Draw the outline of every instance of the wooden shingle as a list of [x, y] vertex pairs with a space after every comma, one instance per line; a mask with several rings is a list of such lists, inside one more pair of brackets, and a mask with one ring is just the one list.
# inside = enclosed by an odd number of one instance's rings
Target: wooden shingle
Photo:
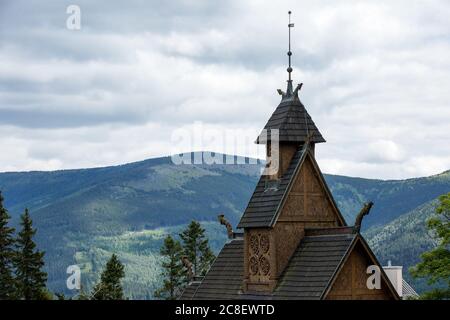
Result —
[[192, 299], [197, 300], [208, 299], [238, 299], [243, 279], [243, 266], [244, 262], [243, 249], [243, 239], [235, 239], [225, 245], [219, 254], [206, 275], [192, 296]]
[[[282, 100], [268, 121], [264, 128], [270, 134], [270, 130], [274, 129], [278, 129], [280, 142], [305, 142], [309, 132], [312, 133], [311, 141], [315, 143], [320, 143], [325, 141], [312, 119], [298, 97], [294, 97], [293, 99]], [[260, 134], [257, 139], [257, 143], [265, 144], [264, 135]], [[271, 140], [269, 136], [267, 140]]]
[[262, 175], [259, 181], [243, 215], [238, 225], [238, 228], [263, 227], [270, 226], [273, 219], [276, 216], [279, 205], [293, 176], [296, 169], [307, 152], [305, 148], [299, 147], [297, 151], [293, 157], [287, 170], [281, 178], [277, 188], [275, 189], [270, 188], [265, 188], [266, 177]]
[[328, 284], [331, 280], [339, 265], [345, 256], [355, 238], [355, 234], [343, 234], [339, 235], [308, 236], [303, 239], [289, 262], [274, 293], [274, 297], [278, 299], [320, 299], [323, 293], [327, 288]]
[[179, 299], [182, 300], [191, 300], [195, 293], [195, 292], [200, 284], [199, 280], [195, 282], [191, 282], [184, 290], [182, 294]]

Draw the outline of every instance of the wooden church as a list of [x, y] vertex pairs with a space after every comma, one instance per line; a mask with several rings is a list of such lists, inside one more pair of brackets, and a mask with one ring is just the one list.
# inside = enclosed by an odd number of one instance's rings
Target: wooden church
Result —
[[[300, 85], [293, 89], [291, 77], [291, 53], [289, 44], [289, 61], [287, 91], [277, 90], [283, 98], [263, 129], [269, 134], [260, 134], [255, 143], [266, 144], [268, 167], [273, 159], [271, 144], [277, 143], [271, 132], [278, 133], [278, 171], [262, 175], [238, 225], [244, 233], [234, 233], [227, 221], [220, 221], [228, 225], [230, 241], [226, 243], [206, 275], [191, 282], [182, 294], [181, 299], [389, 299], [399, 299], [398, 295], [369, 246], [359, 232], [362, 218], [370, 208], [371, 204], [367, 204], [361, 211], [354, 226], [348, 226], [334, 200], [315, 158], [315, 145], [326, 142], [299, 98]], [[374, 269], [379, 273], [379, 286], [367, 285]], [[289, 23], [289, 31], [293, 24]]]

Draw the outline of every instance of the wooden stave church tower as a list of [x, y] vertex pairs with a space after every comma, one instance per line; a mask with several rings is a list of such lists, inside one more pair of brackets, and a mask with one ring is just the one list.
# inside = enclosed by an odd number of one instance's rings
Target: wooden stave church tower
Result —
[[[237, 227], [244, 233], [233, 233], [229, 241], [223, 248], [208, 272], [203, 278], [192, 281], [182, 294], [181, 299], [372, 299], [400, 299], [397, 293], [368, 245], [359, 232], [359, 226], [348, 226], [334, 200], [315, 158], [315, 144], [326, 142], [299, 98], [300, 84], [294, 90], [291, 78], [291, 53], [289, 44], [289, 75], [286, 92], [278, 90], [282, 99], [255, 142], [265, 144], [268, 165], [272, 160], [271, 147], [275, 139], [271, 133], [277, 130], [279, 147], [278, 170], [274, 173], [262, 175]], [[369, 266], [376, 266], [380, 273], [381, 289], [368, 289], [367, 284]]]

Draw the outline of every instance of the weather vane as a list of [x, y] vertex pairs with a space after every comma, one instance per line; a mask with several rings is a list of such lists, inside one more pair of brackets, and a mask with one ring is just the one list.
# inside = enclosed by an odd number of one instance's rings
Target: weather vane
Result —
[[289, 33], [289, 49], [287, 53], [288, 57], [288, 64], [289, 64], [287, 69], [288, 75], [288, 79], [287, 83], [288, 83], [286, 92], [280, 89], [277, 89], [278, 93], [282, 96], [282, 99], [286, 99], [292, 97], [292, 96], [297, 97], [298, 93], [302, 86], [302, 83], [298, 84], [295, 90], [293, 90], [291, 75], [292, 70], [293, 70], [291, 66], [291, 58], [292, 54], [291, 49], [291, 28], [294, 27], [294, 23], [291, 23], [291, 11], [288, 11], [289, 17], [288, 29]]
[[291, 74], [292, 70], [291, 63], [291, 58], [292, 54], [291, 49], [291, 28], [294, 27], [294, 23], [291, 23], [291, 11], [288, 12], [289, 18], [288, 28], [289, 32], [289, 50], [287, 54], [288, 56], [289, 65], [287, 69], [289, 76], [288, 82], [289, 81], [291, 81]]

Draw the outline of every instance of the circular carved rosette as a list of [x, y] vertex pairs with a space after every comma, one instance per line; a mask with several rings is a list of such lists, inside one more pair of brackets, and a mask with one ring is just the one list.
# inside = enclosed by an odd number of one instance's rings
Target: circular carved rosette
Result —
[[263, 253], [267, 253], [268, 252], [270, 247], [270, 243], [269, 236], [267, 235], [261, 235], [260, 240], [260, 246], [261, 250]]
[[259, 259], [259, 263], [261, 270], [262, 274], [265, 275], [265, 276], [269, 274], [270, 270], [270, 264], [267, 258], [263, 256], [262, 255]]
[[250, 260], [250, 270], [252, 274], [253, 275], [254, 275], [258, 274], [259, 270], [259, 266], [258, 259], [255, 257], [251, 257]]
[[252, 235], [250, 238], [250, 246], [251, 250], [254, 255], [258, 255], [259, 251], [259, 240], [257, 235]]

